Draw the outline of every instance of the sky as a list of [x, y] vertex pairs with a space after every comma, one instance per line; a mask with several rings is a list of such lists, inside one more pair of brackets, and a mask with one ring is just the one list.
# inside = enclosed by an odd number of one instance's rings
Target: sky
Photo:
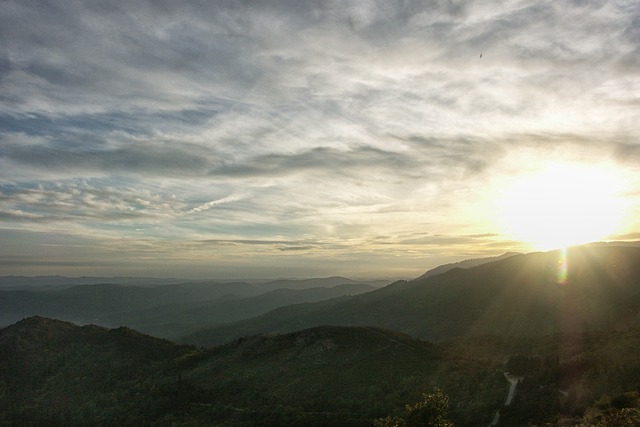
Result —
[[[538, 235], [564, 211], [563, 201], [578, 193], [594, 200], [566, 221], [596, 221], [580, 214], [615, 205], [617, 218], [596, 237], [609, 240], [640, 240], [640, 4], [637, 0], [469, 1], [301, 1], [47, 1], [3, 0], [0, 9], [0, 275], [121, 275], [197, 278], [253, 278], [343, 276], [362, 278], [412, 278], [444, 262], [536, 249], [517, 231], [528, 230]], [[544, 201], [531, 184], [540, 176], [563, 191]], [[509, 211], [522, 218], [532, 213], [537, 218], [515, 226]]]

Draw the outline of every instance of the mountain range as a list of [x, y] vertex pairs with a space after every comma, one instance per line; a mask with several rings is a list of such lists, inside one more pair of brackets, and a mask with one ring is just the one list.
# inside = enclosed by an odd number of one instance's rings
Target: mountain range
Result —
[[[182, 338], [180, 342], [203, 345], [225, 342], [239, 337], [261, 333], [283, 333], [321, 325], [340, 325], [344, 326], [367, 325], [397, 330], [422, 339], [441, 340], [462, 336], [491, 334], [509, 336], [530, 336], [557, 333], [570, 333], [591, 330], [625, 329], [638, 326], [640, 315], [640, 248], [634, 247], [585, 246], [568, 249], [565, 259], [562, 251], [516, 255], [468, 269], [455, 268], [441, 274], [409, 282], [401, 281], [371, 292], [314, 303], [286, 306], [257, 317], [212, 328]], [[560, 262], [568, 267], [566, 282], [559, 279]]]
[[[195, 321], [208, 326], [225, 320], [222, 311], [218, 314], [217, 306], [225, 307], [229, 300], [260, 296], [264, 297], [246, 301], [246, 307], [235, 304], [236, 310], [224, 309], [231, 320], [257, 315], [274, 308], [297, 302], [313, 301], [372, 290], [388, 283], [382, 281], [364, 282], [338, 277], [298, 280], [281, 280], [262, 283], [200, 281], [179, 283], [164, 283], [162, 279], [157, 279], [160, 284], [153, 285], [147, 277], [136, 281], [131, 278], [125, 278], [119, 283], [96, 282], [99, 278], [68, 278], [68, 283], [61, 277], [14, 278], [9, 276], [1, 278], [7, 288], [0, 288], [0, 324], [10, 324], [30, 316], [38, 315], [70, 321], [81, 324], [92, 323], [106, 326], [149, 326], [149, 331], [158, 332], [160, 336], [171, 335], [172, 331], [168, 329], [164, 335], [161, 325], [174, 325], [176, 329], [188, 328]], [[290, 286], [276, 294], [266, 295], [285, 286]], [[148, 317], [144, 325], [137, 321], [141, 317]], [[161, 324], [149, 324], [152, 318], [158, 319]], [[89, 284], [74, 284], [86, 279]], [[207, 319], [206, 312], [212, 315]], [[205, 315], [199, 317], [195, 313]]]
[[[384, 280], [360, 281], [338, 276], [306, 279], [280, 279], [264, 282], [184, 280], [146, 277], [83, 277], [41, 276], [35, 277], [5, 276], [0, 278], [0, 325], [8, 325], [30, 316], [38, 315], [85, 324], [90, 323], [109, 327], [126, 326], [159, 337], [177, 339], [207, 327], [254, 317], [278, 308], [294, 304], [316, 302], [342, 296], [355, 295], [386, 286], [391, 282]], [[452, 266], [467, 267], [506, 258], [512, 254], [505, 254], [498, 257], [471, 260], [430, 270], [426, 275], [434, 275], [445, 271]]]
[[361, 283], [350, 283], [329, 287], [319, 287], [304, 289], [279, 288], [254, 296], [241, 297], [233, 295], [228, 295], [213, 300], [197, 301], [192, 301], [155, 306], [151, 308], [98, 317], [94, 322], [102, 325], [113, 326], [123, 325], [151, 335], [164, 338], [175, 339], [199, 331], [206, 327], [251, 318], [285, 306], [302, 303], [320, 301], [347, 295], [355, 295], [374, 290], [373, 286]]
[[[498, 416], [500, 425], [521, 426], [636, 425], [640, 420], [640, 362], [636, 355], [640, 344], [640, 248], [632, 246], [588, 245], [565, 250], [507, 256], [466, 268], [461, 263], [411, 281], [400, 281], [376, 289], [359, 282], [322, 288], [310, 280], [310, 288], [255, 291], [256, 284], [195, 283], [146, 287], [123, 285], [73, 286], [53, 292], [48, 289], [1, 292], [0, 306], [11, 307], [4, 298], [8, 295], [52, 309], [58, 302], [69, 313], [104, 314], [102, 320], [136, 322], [161, 334], [171, 330], [178, 344], [122, 327], [113, 329], [92, 325], [80, 326], [39, 316], [27, 318], [0, 330], [0, 424], [55, 425], [101, 424], [108, 425], [372, 425], [373, 419], [400, 414], [405, 406], [419, 401], [422, 394], [441, 388], [449, 397], [449, 418], [458, 426], [488, 425]], [[520, 379], [512, 402], [504, 406], [513, 378]], [[227, 322], [205, 327], [216, 315]], [[188, 319], [183, 325], [166, 323], [182, 316]]]

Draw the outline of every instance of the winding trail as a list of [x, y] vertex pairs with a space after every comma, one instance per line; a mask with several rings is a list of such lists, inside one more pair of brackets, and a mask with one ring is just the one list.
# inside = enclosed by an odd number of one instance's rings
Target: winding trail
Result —
[[509, 406], [511, 403], [515, 394], [516, 389], [517, 385], [521, 380], [522, 382], [523, 377], [517, 377], [504, 373], [505, 377], [510, 384], [510, 386], [507, 398], [505, 404], [505, 406]]
[[[519, 382], [523, 381], [523, 377], [517, 377], [509, 374], [505, 372], [504, 374], [505, 378], [510, 384], [508, 394], [504, 406], [509, 406], [511, 403], [515, 394], [516, 388]], [[489, 427], [498, 425], [500, 417], [500, 410], [498, 410], [495, 415]]]

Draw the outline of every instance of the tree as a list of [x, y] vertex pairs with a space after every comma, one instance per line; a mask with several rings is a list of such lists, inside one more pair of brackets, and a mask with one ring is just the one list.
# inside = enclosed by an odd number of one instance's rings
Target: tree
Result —
[[610, 426], [623, 427], [634, 427], [640, 425], [640, 393], [636, 392], [628, 392], [612, 398], [608, 396], [605, 396], [596, 402], [592, 407], [588, 408], [579, 427], [606, 427]]
[[436, 389], [433, 393], [427, 394], [423, 394], [423, 400], [413, 405], [407, 405], [405, 408], [406, 412], [404, 417], [391, 416], [374, 420], [374, 427], [453, 427], [453, 423], [447, 418], [448, 402], [448, 397], [442, 390]]

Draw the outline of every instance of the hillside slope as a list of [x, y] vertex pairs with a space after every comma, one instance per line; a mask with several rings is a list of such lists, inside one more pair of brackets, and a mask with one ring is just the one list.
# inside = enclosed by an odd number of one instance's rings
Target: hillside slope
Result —
[[196, 331], [207, 325], [212, 325], [236, 321], [257, 316], [283, 306], [308, 302], [315, 302], [347, 295], [356, 295], [376, 289], [366, 284], [355, 283], [327, 287], [300, 289], [277, 289], [255, 296], [248, 297], [222, 298], [211, 301], [190, 301], [177, 304], [164, 305], [147, 309], [101, 317], [97, 319], [96, 323], [109, 326], [125, 325], [129, 327], [154, 336], [171, 339]]
[[[181, 338], [181, 342], [204, 345], [223, 342], [247, 335], [270, 332], [288, 332], [325, 324], [349, 326], [368, 325], [401, 331], [422, 339], [441, 340], [459, 336], [488, 334], [528, 336], [607, 329], [623, 329], [637, 326], [640, 318], [640, 247], [571, 247], [565, 260], [561, 251], [520, 255], [468, 269], [454, 269], [442, 274], [410, 282], [398, 282], [373, 292], [316, 303], [288, 306], [255, 318], [206, 330]], [[559, 277], [565, 264], [568, 268], [565, 282]]]
[[445, 264], [429, 270], [425, 273], [419, 277], [413, 280], [422, 280], [435, 275], [442, 274], [453, 269], [458, 268], [470, 268], [474, 267], [491, 262], [497, 261], [511, 257], [515, 255], [519, 255], [521, 253], [513, 252], [508, 252], [499, 256], [483, 258], [470, 259], [454, 263]]
[[[433, 345], [400, 333], [372, 327], [320, 327], [283, 335], [250, 337], [209, 349], [180, 346], [124, 328], [110, 330], [94, 326], [80, 326], [35, 316], [0, 331], [0, 425], [217, 425], [370, 426], [373, 419], [401, 412], [405, 404], [419, 401], [422, 394], [440, 388], [450, 396], [449, 416], [458, 427], [487, 425], [500, 408], [502, 425], [577, 425], [586, 409], [611, 412], [635, 403], [621, 393], [640, 388], [640, 361], [637, 357], [640, 329], [606, 333], [558, 334], [532, 338], [487, 336], [462, 338]], [[510, 407], [502, 407], [509, 387], [503, 371], [524, 378]], [[612, 408], [593, 403], [607, 395]]]
[[[191, 330], [190, 325], [197, 323], [208, 325], [255, 316], [280, 306], [307, 301], [317, 301], [342, 295], [356, 294], [374, 289], [382, 284], [378, 281], [362, 282], [341, 277], [318, 278], [299, 280], [281, 280], [258, 284], [239, 282], [221, 282], [203, 281], [156, 285], [146, 284], [142, 286], [113, 283], [92, 283], [99, 278], [69, 278], [59, 277], [21, 278], [3, 277], [0, 282], [16, 280], [26, 286], [16, 289], [7, 289], [0, 287], [0, 325], [9, 325], [29, 316], [41, 316], [81, 323], [94, 323], [106, 326], [117, 326], [140, 327], [159, 336], [173, 337], [179, 330], [183, 333]], [[247, 300], [247, 306], [227, 310], [223, 308], [218, 316], [218, 304], [231, 300], [257, 296], [285, 288], [290, 290], [256, 300]], [[86, 279], [92, 284], [74, 284]], [[201, 316], [189, 315], [197, 310]], [[213, 305], [209, 311], [206, 307], [207, 303]], [[52, 285], [44, 285], [48, 279]], [[223, 315], [225, 310], [229, 317]]]
[[[374, 418], [385, 416], [437, 386], [450, 388], [455, 402], [470, 401], [457, 416], [460, 420], [475, 418], [489, 419], [502, 394], [504, 384], [491, 365], [469, 362], [448, 364], [436, 346], [395, 332], [373, 328], [347, 328], [323, 327], [280, 336], [256, 336], [211, 349], [179, 346], [122, 328], [110, 330], [93, 326], [81, 327], [59, 321], [36, 317], [24, 320], [0, 331], [0, 424], [77, 425], [161, 425], [178, 424], [201, 425], [339, 425], [370, 426]], [[462, 387], [472, 376], [473, 383]]]
[[79, 285], [61, 288], [51, 287], [44, 289], [27, 289], [0, 291], [0, 324], [11, 324], [23, 318], [33, 316], [41, 316], [82, 323], [94, 322], [100, 317], [117, 313], [129, 312], [166, 304], [217, 299], [228, 295], [243, 296], [256, 295], [260, 291], [253, 285], [241, 282], [233, 283], [199, 282], [146, 287], [105, 283], [103, 284]]

